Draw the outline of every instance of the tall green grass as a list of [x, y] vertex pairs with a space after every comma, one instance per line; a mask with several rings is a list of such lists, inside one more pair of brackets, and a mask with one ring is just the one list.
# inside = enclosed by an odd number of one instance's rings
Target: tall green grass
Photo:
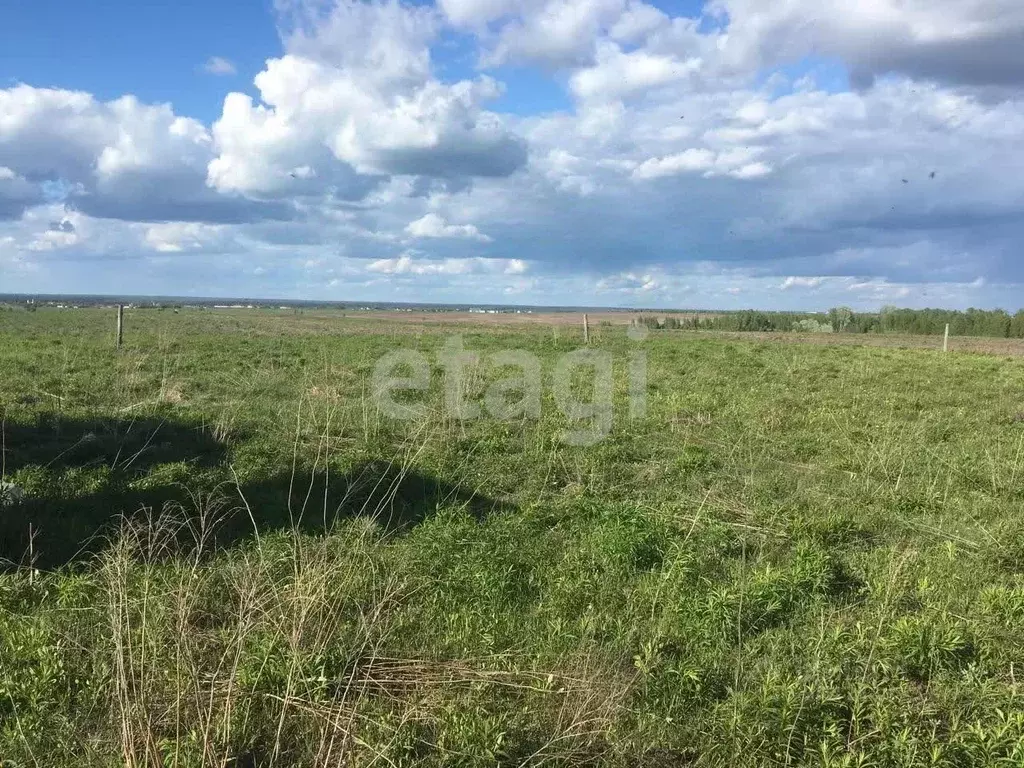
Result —
[[[590, 449], [563, 445], [556, 437], [567, 426], [546, 389], [541, 420], [458, 422], [443, 410], [439, 372], [427, 399], [431, 412], [418, 423], [389, 421], [374, 405], [366, 384], [376, 358], [400, 345], [432, 353], [456, 330], [477, 351], [523, 348], [539, 354], [549, 372], [557, 356], [579, 344], [567, 330], [454, 328], [372, 323], [325, 313], [151, 313], [130, 315], [126, 349], [116, 355], [106, 314], [42, 311], [0, 315], [0, 397], [5, 436], [4, 474], [26, 497], [0, 511], [6, 569], [0, 577], [0, 760], [14, 766], [524, 765], [977, 766], [1024, 764], [1024, 726], [1018, 683], [1024, 657], [1024, 523], [1020, 519], [1024, 365], [1016, 359], [910, 350], [768, 344], [654, 333], [647, 339], [649, 399], [645, 417], [629, 419], [625, 365], [632, 346], [623, 329], [599, 328], [593, 343], [616, 358], [616, 421], [611, 436]], [[482, 365], [469, 381], [476, 396], [499, 372]]]

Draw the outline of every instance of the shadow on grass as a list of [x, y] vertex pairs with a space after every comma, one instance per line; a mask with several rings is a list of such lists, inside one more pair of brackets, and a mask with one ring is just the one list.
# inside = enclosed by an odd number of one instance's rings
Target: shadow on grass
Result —
[[104, 544], [104, 535], [114, 530], [120, 518], [147, 508], [156, 511], [174, 503], [198, 518], [203, 508], [218, 510], [213, 544], [223, 548], [253, 536], [254, 529], [263, 532], [293, 528], [308, 534], [322, 533], [340, 519], [362, 516], [374, 517], [386, 533], [397, 533], [415, 527], [440, 505], [464, 506], [478, 520], [500, 507], [500, 503], [453, 483], [386, 461], [365, 461], [344, 473], [289, 471], [255, 481], [236, 483], [230, 470], [228, 446], [201, 425], [156, 418], [75, 420], [44, 414], [33, 425], [5, 424], [3, 439], [4, 477], [21, 481], [19, 501], [0, 501], [0, 565], [35, 563], [35, 567], [50, 568], [87, 558]]

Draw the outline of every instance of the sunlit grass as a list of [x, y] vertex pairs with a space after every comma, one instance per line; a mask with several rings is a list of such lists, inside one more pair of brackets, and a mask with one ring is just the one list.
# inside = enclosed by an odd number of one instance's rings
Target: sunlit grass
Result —
[[[1024, 463], [1024, 361], [926, 350], [773, 344], [657, 331], [641, 343], [649, 358], [647, 415], [629, 419], [625, 360], [636, 345], [621, 328], [600, 328], [593, 342], [617, 360], [614, 431], [593, 448], [566, 446], [557, 437], [566, 426], [546, 383], [540, 420], [459, 422], [443, 409], [438, 370], [424, 420], [397, 423], [381, 414], [367, 388], [374, 361], [399, 346], [435, 354], [453, 332], [480, 353], [521, 347], [540, 356], [549, 377], [557, 356], [578, 346], [573, 329], [392, 326], [329, 315], [245, 312], [130, 312], [125, 350], [113, 352], [112, 318], [99, 311], [0, 313], [0, 398], [4, 427], [4, 478], [25, 496], [0, 510], [0, 555], [10, 563], [0, 578], [0, 759], [19, 766], [494, 765], [1018, 765], [1024, 762], [1024, 720], [1017, 682], [1024, 656], [1024, 525], [1019, 514]], [[484, 365], [470, 376], [469, 394], [479, 395], [498, 372]]]

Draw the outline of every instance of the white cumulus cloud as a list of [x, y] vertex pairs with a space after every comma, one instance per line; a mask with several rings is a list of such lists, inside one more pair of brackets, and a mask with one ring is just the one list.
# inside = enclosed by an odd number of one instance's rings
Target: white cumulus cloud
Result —
[[819, 286], [823, 283], [825, 278], [821, 277], [787, 276], [780, 286], [781, 290], [788, 290], [794, 288], [815, 288]]
[[212, 122], [182, 113], [181, 104], [149, 103], [140, 95], [109, 99], [84, 91], [27, 84], [0, 87], [0, 266], [4, 288], [163, 291], [314, 295], [413, 300], [514, 296], [524, 302], [731, 306], [875, 305], [878, 301], [986, 306], [1019, 304], [1024, 273], [1018, 245], [1024, 237], [1024, 59], [1020, 54], [1024, 6], [1011, 0], [874, 0], [868, 3], [722, 0], [684, 11], [633, 0], [438, 0], [436, 5], [380, 0], [277, 0], [274, 4], [283, 51], [270, 51], [250, 90], [226, 93]]
[[477, 257], [434, 259], [415, 251], [406, 251], [396, 257], [374, 260], [366, 266], [366, 271], [392, 276], [415, 275], [444, 275], [501, 274], [514, 276], [524, 274], [527, 269], [526, 263], [517, 259], [492, 259]]
[[761, 66], [802, 58], [812, 51], [819, 55], [840, 57], [849, 66], [856, 82], [865, 86], [877, 75], [896, 72], [927, 79], [957, 83], [989, 85], [1024, 85], [1024, 60], [1021, 56], [1021, 42], [1024, 37], [1024, 6], [1016, 0], [873, 0], [869, 2], [847, 2], [843, 0], [790, 0], [770, 4], [759, 0], [715, 0], [714, 7], [729, 15], [726, 54], [736, 66]]
[[286, 40], [287, 54], [270, 60], [255, 80], [261, 103], [241, 93], [228, 94], [221, 117], [212, 128], [218, 156], [209, 163], [208, 183], [218, 190], [260, 195], [288, 194], [329, 188], [341, 198], [360, 199], [385, 176], [402, 175], [450, 180], [508, 176], [526, 162], [526, 146], [504, 124], [500, 117], [482, 106], [500, 94], [499, 83], [488, 77], [445, 83], [433, 77], [429, 45], [436, 32], [434, 15], [426, 9], [407, 7], [394, 2], [370, 3], [340, 0], [327, 18], [309, 30], [302, 26]]
[[447, 223], [444, 218], [434, 213], [429, 213], [418, 219], [409, 223], [406, 228], [406, 232], [413, 237], [428, 238], [452, 238], [474, 240], [480, 242], [490, 242], [491, 238], [479, 231], [476, 226], [469, 224], [458, 225]]
[[205, 63], [203, 68], [206, 73], [221, 76], [226, 76], [235, 75], [237, 71], [235, 64], [228, 59], [218, 56], [211, 56]]

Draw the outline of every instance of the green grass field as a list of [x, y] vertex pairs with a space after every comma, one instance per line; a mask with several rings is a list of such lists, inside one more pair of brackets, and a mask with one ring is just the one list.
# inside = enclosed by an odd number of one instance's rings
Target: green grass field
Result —
[[[454, 333], [478, 353], [524, 348], [538, 356], [548, 377], [560, 356], [581, 344], [577, 328], [392, 323], [325, 311], [129, 311], [125, 347], [115, 353], [110, 310], [0, 312], [0, 397], [7, 484], [0, 519], [0, 766], [370, 766], [425, 765], [1024, 766], [1024, 710], [1017, 680], [1024, 669], [1024, 358], [912, 349], [773, 343], [666, 330], [632, 341], [623, 327], [597, 327], [591, 346], [614, 357], [615, 409], [613, 431], [593, 447], [571, 446], [558, 439], [569, 424], [544, 386], [541, 419], [459, 421], [444, 407], [439, 370], [425, 399], [429, 414], [415, 422], [387, 419], [372, 399], [370, 373], [380, 356], [402, 347], [435, 354]], [[647, 414], [628, 415], [626, 365], [637, 348], [647, 353]], [[502, 371], [483, 363], [471, 371], [467, 395], [478, 399]]]

